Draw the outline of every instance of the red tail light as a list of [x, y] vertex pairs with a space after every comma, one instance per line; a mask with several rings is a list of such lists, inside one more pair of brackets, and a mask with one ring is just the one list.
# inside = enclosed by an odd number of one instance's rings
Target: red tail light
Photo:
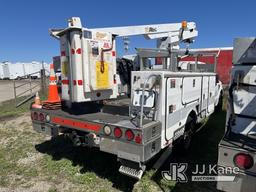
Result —
[[39, 119], [40, 121], [44, 121], [45, 119], [44, 114], [40, 113], [39, 115]]
[[68, 85], [69, 84], [69, 80], [62, 80], [62, 84], [67, 84]]
[[141, 144], [142, 140], [141, 136], [138, 134], [137, 136], [136, 134], [135, 141], [136, 143]]
[[132, 130], [128, 129], [125, 133], [125, 136], [128, 141], [130, 141], [134, 139], [134, 132], [133, 134]]
[[253, 165], [254, 164], [253, 159], [249, 154], [241, 153], [237, 154], [234, 158], [234, 161], [235, 165], [241, 169], [250, 169]]
[[38, 114], [39, 113], [35, 112], [33, 114], [33, 120], [38, 120]]
[[115, 137], [120, 138], [122, 135], [122, 130], [118, 127], [117, 126], [114, 130], [114, 133]]

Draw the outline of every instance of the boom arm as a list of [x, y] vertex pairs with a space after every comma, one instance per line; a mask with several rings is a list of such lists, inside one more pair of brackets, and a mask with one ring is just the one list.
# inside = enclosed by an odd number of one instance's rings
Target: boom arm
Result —
[[[144, 25], [132, 26], [116, 27], [100, 28], [88, 29], [92, 30], [112, 33], [113, 35], [123, 37], [139, 35], [143, 35], [147, 39], [161, 39], [158, 45], [161, 48], [165, 48], [168, 46], [177, 46], [180, 42], [185, 41], [191, 43], [198, 34], [198, 32], [196, 28], [196, 24], [193, 22], [188, 22], [184, 21], [181, 23], [174, 23], [160, 24]], [[80, 19], [81, 18], [74, 17], [69, 20], [69, 27], [65, 29], [57, 30], [53, 30], [55, 29], [50, 30], [51, 35], [59, 39], [59, 35], [67, 30], [74, 28], [78, 28], [82, 29], [82, 25]]]
[[[158, 46], [160, 48], [166, 48], [169, 46], [178, 46], [179, 43], [183, 41], [187, 41], [187, 42], [191, 43], [194, 37], [198, 36], [198, 32], [196, 29], [196, 25], [193, 21], [188, 23], [184, 21], [185, 22], [179, 23], [159, 24], [149, 25], [129, 26], [121, 27], [101, 28], [97, 28], [96, 30], [108, 32], [118, 36], [123, 37], [138, 35], [143, 35], [147, 39], [159, 39]], [[167, 38], [165, 39], [163, 41], [163, 38]]]
[[[128, 26], [120, 27], [100, 28], [96, 28], [96, 30], [108, 32], [122, 37], [125, 36], [143, 35], [147, 38], [150, 39], [160, 38], [169, 36], [170, 33], [173, 33], [173, 35], [177, 35], [179, 34], [182, 27], [182, 23], [170, 23], [168, 24], [158, 24], [148, 25]], [[188, 22], [190, 23], [187, 23], [186, 29], [185, 31], [190, 33], [193, 37], [197, 36], [197, 32], [195, 23], [193, 22]]]

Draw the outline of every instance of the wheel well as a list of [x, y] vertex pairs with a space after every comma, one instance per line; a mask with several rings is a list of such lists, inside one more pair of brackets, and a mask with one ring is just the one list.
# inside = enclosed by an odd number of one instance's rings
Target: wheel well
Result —
[[223, 90], [221, 90], [220, 93], [220, 97], [223, 96]]
[[196, 123], [197, 120], [197, 115], [195, 111], [193, 110], [189, 113], [188, 117], [192, 118]]
[[190, 122], [194, 121], [195, 124], [197, 121], [197, 115], [195, 111], [193, 109], [191, 112], [190, 110], [189, 116], [188, 114], [187, 121], [185, 127], [185, 131], [190, 129], [190, 126], [186, 126], [189, 125], [190, 123]]

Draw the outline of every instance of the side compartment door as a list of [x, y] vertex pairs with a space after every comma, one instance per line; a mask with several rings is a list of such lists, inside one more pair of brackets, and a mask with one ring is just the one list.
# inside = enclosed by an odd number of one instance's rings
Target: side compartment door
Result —
[[216, 77], [214, 76], [210, 76], [209, 79], [209, 86], [208, 101], [208, 113], [210, 114], [214, 112], [215, 104], [215, 95]]
[[174, 137], [174, 139], [179, 136], [183, 134], [183, 130], [179, 130], [181, 117], [181, 110], [182, 106], [181, 101], [181, 88], [182, 78], [167, 78], [166, 87], [166, 107], [165, 105], [166, 113], [166, 117], [165, 136], [167, 140], [169, 140]]
[[198, 103], [200, 101], [201, 93], [201, 76], [197, 76], [193, 77], [185, 77], [183, 78], [182, 93], [182, 101], [183, 105], [187, 106], [193, 104]]
[[202, 90], [201, 105], [201, 111], [200, 111], [203, 116], [206, 116], [207, 111], [208, 101], [209, 93], [208, 95], [209, 83], [209, 76], [203, 76], [202, 79], [202, 87], [203, 85]]

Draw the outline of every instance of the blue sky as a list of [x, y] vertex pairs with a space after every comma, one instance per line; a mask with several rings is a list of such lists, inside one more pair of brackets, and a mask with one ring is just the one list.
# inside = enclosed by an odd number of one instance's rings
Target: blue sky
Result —
[[[147, 0], [143, 1], [137, 0], [122, 1], [112, 0], [95, 0], [91, 1], [81, 0], [68, 1], [62, 0], [40, 0], [1, 0], [0, 11], [0, 21], [1, 25], [0, 36], [0, 61], [7, 60], [12, 62], [21, 61], [28, 62], [33, 60], [51, 62], [52, 56], [59, 55], [59, 42], [48, 35], [48, 28], [61, 28], [66, 27], [68, 18], [75, 16], [81, 17], [83, 25], [89, 28], [149, 24], [181, 22], [183, 20], [192, 21], [196, 22], [199, 34], [193, 47], [215, 47], [232, 46], [232, 42], [234, 37], [256, 36], [256, 20], [255, 12], [256, 2], [252, 0], [235, 1], [221, 0], [210, 1], [204, 0], [184, 0], [180, 1], [162, 0]], [[134, 54], [134, 47], [154, 47], [154, 42], [146, 40], [140, 37], [130, 38], [131, 43], [129, 52]], [[119, 39], [118, 48], [119, 54], [123, 53], [123, 45]]]

